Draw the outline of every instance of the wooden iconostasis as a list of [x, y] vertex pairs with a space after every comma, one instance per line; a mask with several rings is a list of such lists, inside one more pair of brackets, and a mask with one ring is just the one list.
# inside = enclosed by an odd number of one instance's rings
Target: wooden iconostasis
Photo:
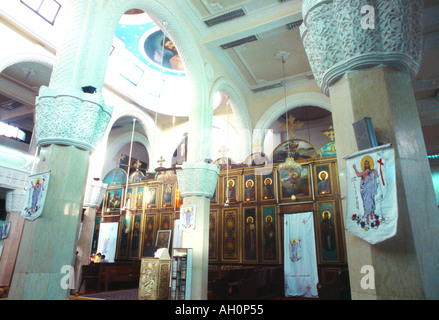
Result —
[[[281, 265], [283, 261], [283, 215], [312, 211], [314, 215], [317, 260], [320, 276], [330, 278], [336, 272], [346, 266], [344, 231], [336, 157], [333, 152], [326, 156], [317, 151], [306, 158], [295, 155], [302, 168], [300, 172], [289, 175], [275, 170], [285, 157], [276, 157], [276, 153], [266, 162], [263, 157], [252, 157], [247, 163], [235, 164], [231, 161], [214, 162], [221, 168], [215, 192], [211, 199], [209, 231], [209, 262], [211, 266], [242, 265]], [[159, 230], [173, 230], [175, 219], [179, 219], [179, 208], [181, 202], [177, 183], [171, 184], [160, 183], [156, 180], [139, 180], [128, 184], [126, 201], [131, 210], [128, 216], [122, 210], [125, 197], [125, 184], [112, 185], [108, 188], [104, 202], [97, 214], [99, 222], [119, 222], [116, 256], [116, 260], [140, 259], [148, 246], [155, 246]], [[230, 204], [224, 205], [228, 198]]]

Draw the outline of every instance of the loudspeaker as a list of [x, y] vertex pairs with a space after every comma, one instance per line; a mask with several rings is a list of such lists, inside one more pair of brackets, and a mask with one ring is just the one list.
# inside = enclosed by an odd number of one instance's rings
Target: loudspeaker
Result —
[[378, 142], [377, 142], [373, 127], [372, 120], [370, 117], [364, 117], [358, 121], [353, 124], [357, 145], [359, 151], [366, 149], [372, 148], [378, 146]]
[[96, 88], [92, 86], [85, 86], [83, 87], [82, 88], [82, 89], [84, 93], [88, 93], [92, 94], [96, 93]]

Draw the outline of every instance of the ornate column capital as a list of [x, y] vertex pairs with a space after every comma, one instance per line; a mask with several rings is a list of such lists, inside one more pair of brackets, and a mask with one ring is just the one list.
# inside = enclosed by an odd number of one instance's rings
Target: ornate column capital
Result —
[[39, 95], [36, 100], [35, 128], [36, 132], [37, 145], [42, 146], [51, 144], [70, 145], [87, 150], [91, 152], [102, 138], [111, 117], [113, 108], [105, 105], [102, 95], [100, 93], [90, 94], [74, 88], [70, 88], [56, 89], [43, 86], [40, 89]]
[[106, 184], [101, 181], [92, 181], [88, 183], [87, 182], [86, 190], [84, 196], [83, 207], [87, 207], [98, 208], [104, 199], [106, 190], [107, 190], [108, 184]]
[[342, 76], [349, 71], [381, 65], [393, 66], [399, 69], [406, 70], [414, 77], [419, 70], [422, 57], [422, 12], [423, 2], [419, 0], [372, 1], [368, 0], [303, 0], [303, 23], [300, 28], [301, 36], [315, 79], [325, 94], [329, 96], [329, 87]]
[[215, 165], [202, 162], [190, 163], [186, 162], [182, 164], [182, 169], [177, 171], [177, 175], [178, 183], [180, 189], [180, 193], [182, 197], [193, 196], [202, 196], [210, 198], [212, 197], [215, 191], [217, 181], [219, 172], [219, 168]]
[[14, 189], [6, 192], [6, 200], [5, 204], [7, 213], [17, 213], [21, 214], [21, 212], [23, 209], [23, 205], [26, 201], [26, 192], [24, 189], [20, 188], [21, 189]]

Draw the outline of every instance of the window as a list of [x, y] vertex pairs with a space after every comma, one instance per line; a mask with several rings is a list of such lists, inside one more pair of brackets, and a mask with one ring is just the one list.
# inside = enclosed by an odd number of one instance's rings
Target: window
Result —
[[136, 86], [139, 82], [144, 73], [144, 71], [133, 62], [131, 61], [127, 61], [124, 66], [121, 75], [123, 77]]
[[24, 130], [18, 128], [14, 126], [6, 124], [7, 123], [0, 122], [0, 136], [2, 136], [23, 142], [29, 144], [30, 144], [31, 134], [32, 136], [31, 132]]
[[53, 0], [20, 0], [21, 4], [22, 3], [40, 16], [45, 20], [51, 24], [54, 25], [55, 20], [61, 7], [61, 6], [57, 1]]

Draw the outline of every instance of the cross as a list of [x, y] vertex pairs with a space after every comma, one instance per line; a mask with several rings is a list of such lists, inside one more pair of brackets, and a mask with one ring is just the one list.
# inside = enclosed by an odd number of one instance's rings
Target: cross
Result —
[[297, 129], [299, 128], [304, 124], [303, 122], [298, 120], [291, 115], [288, 118], [288, 126], [287, 125], [287, 124], [282, 125], [281, 128], [282, 129], [287, 129], [285, 128], [289, 127], [288, 130], [288, 132], [291, 139], [293, 137], [297, 127]]
[[383, 185], [384, 187], [385, 185], [385, 184], [382, 174], [382, 166], [384, 166], [384, 164], [381, 158], [377, 161], [380, 165], [380, 174]]
[[138, 171], [140, 166], [141, 166], [141, 162], [138, 160], [137, 160], [134, 165], [134, 166], [136, 169], [136, 171]]
[[218, 152], [223, 156], [221, 157], [225, 157], [226, 154], [229, 150], [224, 144], [219, 151], [218, 149]]
[[255, 143], [251, 145], [252, 149], [255, 148], [255, 152], [258, 152], [260, 148], [263, 144], [261, 141], [260, 143], [258, 139], [256, 139]]
[[329, 130], [323, 131], [323, 134], [327, 136], [332, 141], [334, 141], [334, 132], [332, 124], [328, 129]]
[[164, 162], [167, 160], [163, 159], [162, 155], [158, 161], [157, 161], [160, 165], [160, 167], [162, 167]]

